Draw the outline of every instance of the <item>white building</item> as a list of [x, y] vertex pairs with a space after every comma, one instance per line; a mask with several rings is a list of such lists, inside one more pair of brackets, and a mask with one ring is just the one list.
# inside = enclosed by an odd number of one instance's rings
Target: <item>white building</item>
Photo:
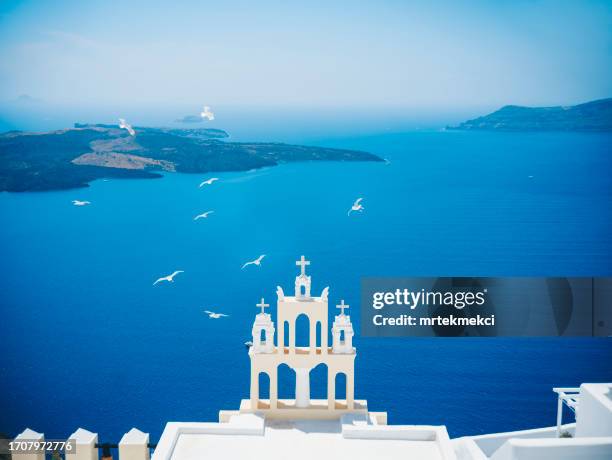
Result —
[[[377, 459], [456, 460], [612, 460], [612, 384], [584, 384], [579, 388], [554, 388], [558, 396], [558, 426], [514, 432], [450, 439], [445, 426], [387, 425], [386, 412], [368, 412], [367, 402], [354, 398], [354, 370], [356, 351], [352, 344], [353, 328], [343, 300], [338, 306], [340, 314], [336, 315], [332, 327], [332, 346], [328, 347], [328, 288], [323, 289], [319, 296], [311, 296], [311, 278], [306, 273], [307, 262], [303, 256], [297, 263], [302, 268], [296, 279], [294, 296], [286, 296], [282, 288], [277, 288], [277, 312], [276, 327], [263, 299], [257, 306], [262, 311], [256, 315], [252, 330], [253, 344], [249, 351], [251, 366], [250, 398], [242, 400], [239, 410], [220, 410], [218, 422], [171, 422], [167, 424], [153, 454], [153, 460], [247, 459], [252, 460], [309, 459], [315, 460], [332, 459], [371, 460]], [[119, 460], [145, 460], [149, 459], [148, 435], [133, 428], [119, 443]], [[94, 460], [98, 458], [96, 435], [80, 428], [72, 436], [78, 445], [72, 460]], [[310, 399], [309, 371], [321, 363], [328, 365], [327, 400]], [[296, 392], [294, 399], [278, 399], [277, 383], [278, 367], [285, 364], [295, 370]], [[299, 315], [306, 315], [310, 325], [310, 339], [307, 347], [296, 347], [295, 323]], [[340, 372], [346, 375], [346, 399], [338, 400], [335, 396], [335, 379]], [[266, 372], [270, 381], [269, 399], [260, 399], [259, 376]], [[561, 410], [565, 404], [576, 413], [576, 423], [562, 424]], [[21, 437], [42, 439], [42, 434], [26, 430]], [[322, 331], [317, 344], [317, 327]], [[27, 457], [38, 460], [44, 457]]]
[[[287, 296], [281, 287], [277, 287], [277, 343], [274, 344], [274, 325], [270, 314], [265, 314], [264, 309], [269, 306], [261, 298], [261, 303], [256, 305], [262, 310], [256, 317], [252, 330], [253, 344], [249, 351], [251, 371], [250, 399], [241, 402], [240, 413], [259, 413], [270, 419], [336, 419], [345, 414], [368, 414], [366, 401], [354, 401], [354, 366], [356, 351], [352, 346], [353, 329], [350, 319], [344, 310], [349, 307], [342, 302], [339, 306], [341, 313], [336, 316], [332, 330], [333, 346], [328, 348], [328, 288], [323, 289], [320, 296], [311, 296], [311, 277], [306, 275], [306, 267], [311, 263], [303, 257], [295, 263], [301, 267], [301, 272], [296, 278], [294, 296]], [[285, 363], [295, 372], [296, 384], [295, 398], [290, 400], [278, 400], [278, 367]], [[310, 371], [319, 364], [325, 364], [327, 368], [327, 400], [310, 400]], [[309, 324], [309, 342], [307, 347], [296, 347], [296, 323], [301, 314], [305, 316]], [[270, 397], [266, 400], [260, 399], [258, 383], [261, 372], [267, 374], [270, 382]], [[344, 374], [346, 381], [346, 399], [338, 401], [335, 397], [335, 382], [338, 374]], [[319, 338], [320, 343], [317, 343], [317, 330], [320, 331]], [[285, 329], [289, 333], [285, 337]], [[379, 416], [386, 417], [386, 413]]]

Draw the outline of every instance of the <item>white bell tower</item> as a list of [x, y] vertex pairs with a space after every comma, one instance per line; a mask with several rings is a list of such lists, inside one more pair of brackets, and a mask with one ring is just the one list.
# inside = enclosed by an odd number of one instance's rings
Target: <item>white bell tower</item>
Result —
[[306, 275], [305, 270], [306, 266], [310, 265], [310, 261], [306, 260], [304, 255], [302, 255], [300, 260], [296, 261], [296, 265], [301, 267], [301, 273], [296, 277], [295, 286], [295, 299], [309, 299], [311, 295], [311, 277]]
[[261, 313], [257, 314], [252, 328], [253, 344], [252, 348], [254, 353], [272, 353], [274, 350], [274, 336], [275, 328], [271, 318], [271, 315], [264, 312], [265, 308], [269, 307], [269, 304], [265, 304], [263, 297], [257, 307], [261, 309]]
[[[295, 264], [301, 268], [296, 278], [294, 296], [286, 295], [281, 287], [277, 287], [276, 326], [272, 323], [271, 315], [263, 312], [268, 306], [263, 299], [257, 305], [262, 311], [257, 314], [253, 327], [253, 344], [248, 351], [251, 364], [250, 387], [250, 399], [242, 401], [239, 413], [263, 413], [266, 418], [289, 419], [339, 419], [345, 414], [367, 414], [367, 402], [362, 400], [356, 401], [354, 397], [354, 370], [356, 350], [352, 345], [353, 329], [350, 318], [344, 311], [348, 307], [343, 300], [339, 306], [341, 313], [336, 316], [331, 330], [333, 337], [333, 347], [328, 342], [329, 334], [328, 287], [324, 288], [320, 295], [311, 295], [311, 277], [306, 274], [306, 268], [311, 263], [302, 256]], [[284, 365], [288, 366], [295, 375], [295, 398], [279, 400], [278, 395], [279, 368]], [[325, 399], [310, 399], [311, 371], [320, 365], [326, 366], [327, 393]], [[296, 346], [296, 331], [300, 318], [308, 320], [308, 332], [302, 338], [308, 338], [302, 346]], [[260, 377], [263, 373], [267, 375], [269, 383], [269, 399], [260, 398]], [[336, 398], [336, 385], [340, 377], [344, 380], [344, 396]], [[276, 327], [276, 342], [274, 337]]]
[[337, 308], [341, 309], [341, 314], [336, 316], [332, 327], [332, 352], [336, 354], [348, 354], [355, 353], [352, 344], [352, 339], [354, 332], [350, 318], [350, 316], [344, 313], [344, 309], [349, 307], [349, 305], [345, 304], [343, 299]]

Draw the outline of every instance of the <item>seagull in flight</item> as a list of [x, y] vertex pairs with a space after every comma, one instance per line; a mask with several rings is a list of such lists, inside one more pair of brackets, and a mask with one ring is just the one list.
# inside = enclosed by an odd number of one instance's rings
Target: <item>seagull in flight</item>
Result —
[[218, 178], [214, 177], [212, 178], [211, 178], [201, 182], [199, 185], [200, 188], [204, 186], [205, 185], [212, 185], [214, 182], [219, 180]]
[[211, 111], [209, 106], [204, 106], [203, 110], [200, 115], [201, 115], [202, 118], [205, 118], [209, 120], [209, 121], [213, 121], [215, 118], [214, 113]]
[[228, 317], [229, 315], [214, 312], [206, 310], [203, 312], [205, 313], [212, 319], [218, 319], [222, 317]]
[[260, 266], [262, 261], [265, 256], [265, 254], [262, 254], [256, 259], [252, 261], [250, 261], [244, 264], [241, 269], [243, 269], [249, 265], [253, 265]]
[[364, 207], [360, 204], [363, 199], [364, 198], [358, 198], [349, 210], [347, 215], [350, 215], [352, 211], [361, 212], [364, 210]]
[[125, 119], [120, 118], [119, 121], [119, 128], [121, 129], [125, 129], [128, 131], [131, 136], [135, 136], [135, 131], [129, 123], [127, 123]]
[[75, 206], [85, 206], [91, 204], [91, 202], [90, 201], [72, 200], [72, 204]]
[[194, 221], [196, 221], [200, 219], [201, 218], [206, 218], [211, 214], [215, 212], [211, 210], [212, 211], [207, 211], [198, 215], [194, 218]]
[[170, 275], [163, 277], [161, 277], [154, 282], [153, 285], [155, 285], [161, 282], [166, 281], [171, 283], [174, 282], [174, 277], [179, 274], [185, 272], [181, 270], [176, 270], [178, 271], [175, 271]]

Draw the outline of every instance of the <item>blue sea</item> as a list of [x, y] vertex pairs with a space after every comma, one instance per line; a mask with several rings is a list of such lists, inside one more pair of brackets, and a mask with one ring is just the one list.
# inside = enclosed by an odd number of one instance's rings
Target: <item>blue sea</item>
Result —
[[[219, 409], [236, 409], [249, 392], [249, 361], [245, 345], [261, 296], [274, 305], [277, 284], [291, 292], [300, 254], [307, 256], [315, 294], [330, 285], [330, 306], [345, 298], [358, 330], [360, 278], [367, 276], [589, 276], [612, 275], [612, 137], [608, 134], [542, 133], [487, 133], [414, 130], [407, 132], [364, 135], [350, 134], [302, 138], [296, 133], [278, 140], [370, 151], [388, 159], [388, 163], [295, 163], [251, 172], [214, 174], [221, 179], [210, 187], [198, 188], [200, 181], [213, 175], [168, 174], [160, 180], [98, 180], [85, 189], [42, 193], [0, 194], [0, 431], [13, 436], [28, 426], [53, 438], [64, 438], [80, 426], [100, 434], [101, 441], [115, 442], [134, 425], [157, 441], [167, 421], [216, 421]], [[447, 339], [369, 339], [356, 336], [356, 398], [367, 399], [371, 410], [388, 412], [390, 424], [446, 424], [452, 437], [554, 425], [556, 408], [552, 386], [576, 386], [583, 382], [612, 381], [612, 339], [475, 338]], [[311, 377], [313, 398], [324, 396], [324, 375], [316, 369]], [[281, 375], [280, 397], [290, 397], [293, 384], [290, 373]], [[183, 269], [172, 284], [151, 285], [155, 278]], [[357, 197], [363, 197], [365, 212], [347, 217], [348, 209]], [[239, 268], [261, 254], [267, 254], [261, 267]], [[202, 311], [208, 308], [231, 316], [212, 321]], [[193, 216], [209, 209], [216, 213], [194, 223]], [[73, 207], [72, 199], [92, 201], [91, 206]]]

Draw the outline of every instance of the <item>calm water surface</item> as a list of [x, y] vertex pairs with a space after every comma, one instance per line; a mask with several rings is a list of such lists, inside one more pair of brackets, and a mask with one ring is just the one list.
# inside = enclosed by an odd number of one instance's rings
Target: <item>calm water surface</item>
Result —
[[[66, 437], [79, 426], [99, 433], [102, 440], [115, 441], [134, 425], [157, 439], [167, 421], [215, 421], [219, 409], [235, 409], [248, 394], [249, 361], [244, 347], [261, 295], [272, 302], [277, 284], [290, 291], [296, 272], [294, 261], [303, 253], [310, 259], [315, 294], [329, 284], [331, 305], [343, 298], [350, 304], [353, 321], [359, 327], [359, 279], [364, 276], [475, 275], [612, 275], [612, 136], [591, 134], [518, 134], [438, 132], [415, 132], [375, 136], [308, 140], [312, 144], [361, 149], [386, 157], [391, 164], [294, 163], [249, 173], [213, 174], [222, 180], [201, 190], [197, 184], [208, 175], [169, 174], [162, 179], [97, 181], [88, 189], [41, 193], [0, 194], [0, 353], [0, 431], [15, 435], [27, 426], [54, 438]], [[371, 410], [387, 410], [390, 423], [446, 424], [452, 436], [554, 425], [556, 405], [551, 386], [572, 386], [589, 381], [612, 381], [612, 341], [605, 339], [357, 339], [356, 397], [369, 400]], [[324, 396], [324, 374], [318, 367], [312, 374], [312, 397]], [[365, 213], [348, 218], [346, 212], [356, 197], [364, 197]], [[152, 285], [152, 281], [177, 269], [185, 270], [173, 284]], [[293, 385], [289, 371], [281, 375], [280, 397], [289, 397]], [[240, 270], [242, 263], [265, 253], [263, 267]], [[231, 317], [213, 321], [202, 313], [206, 309], [228, 313]], [[70, 205], [73, 199], [90, 200], [93, 205], [81, 208]], [[194, 223], [193, 216], [209, 209], [216, 213]]]

